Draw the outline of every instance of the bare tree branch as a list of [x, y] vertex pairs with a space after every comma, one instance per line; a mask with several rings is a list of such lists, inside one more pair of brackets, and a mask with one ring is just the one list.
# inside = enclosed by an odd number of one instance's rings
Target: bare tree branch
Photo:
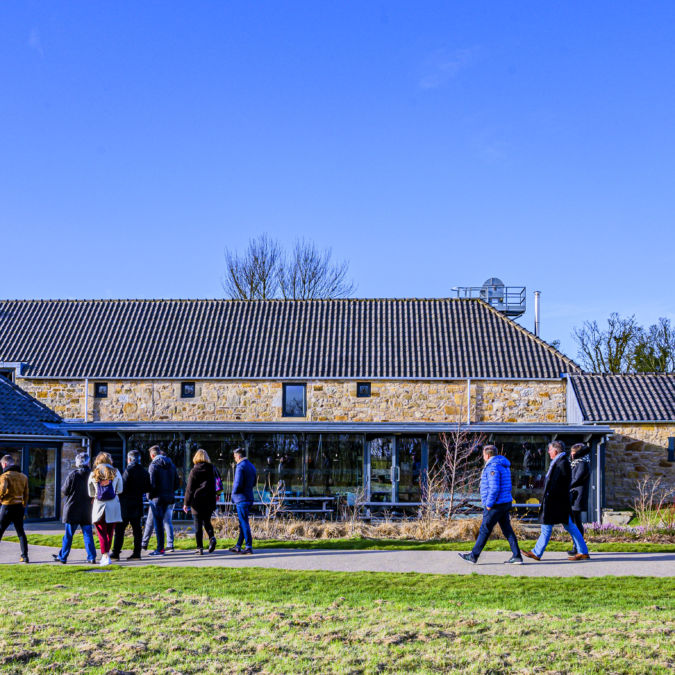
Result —
[[624, 373], [632, 371], [634, 367], [634, 351], [637, 340], [642, 330], [636, 321], [635, 317], [622, 317], [613, 312], [608, 319], [607, 329], [601, 330], [596, 321], [584, 323], [581, 329], [574, 329], [573, 334], [579, 348], [579, 357], [584, 367], [595, 372], [606, 373]]
[[270, 299], [278, 296], [279, 286], [279, 279], [283, 257], [282, 250], [278, 242], [265, 234], [251, 239], [245, 252], [241, 255], [226, 248], [226, 269], [223, 281], [223, 287], [230, 298], [245, 300], [257, 300]]
[[337, 262], [332, 262], [332, 252], [329, 247], [323, 251], [319, 251], [314, 243], [303, 239], [296, 241], [293, 251], [285, 260], [280, 272], [279, 283], [282, 296], [287, 299], [297, 299], [340, 298], [352, 296], [356, 286], [348, 278], [348, 265], [347, 261]]

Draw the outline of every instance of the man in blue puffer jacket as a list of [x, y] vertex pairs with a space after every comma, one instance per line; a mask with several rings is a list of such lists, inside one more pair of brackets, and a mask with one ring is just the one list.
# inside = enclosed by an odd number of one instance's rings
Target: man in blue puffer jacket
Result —
[[480, 487], [481, 501], [484, 509], [479, 534], [471, 553], [459, 554], [461, 558], [472, 563], [476, 563], [494, 527], [499, 524], [502, 532], [508, 541], [512, 552], [512, 557], [505, 562], [509, 564], [522, 564], [522, 557], [515, 534], [510, 523], [510, 512], [512, 504], [510, 463], [507, 458], [499, 454], [495, 445], [488, 445], [483, 448], [483, 458], [485, 462], [485, 466], [481, 476]]

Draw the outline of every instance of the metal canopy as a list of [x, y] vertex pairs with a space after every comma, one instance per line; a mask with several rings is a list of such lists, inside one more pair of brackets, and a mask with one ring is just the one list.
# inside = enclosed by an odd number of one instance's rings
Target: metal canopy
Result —
[[[228, 433], [248, 432], [271, 433], [335, 433], [408, 434], [449, 433], [456, 432], [458, 428], [457, 424], [431, 423], [397, 423], [379, 422], [373, 423], [351, 422], [295, 422], [291, 421], [277, 422], [144, 422], [65, 422], [60, 427], [66, 431], [81, 433], [116, 432], [139, 433], [143, 432]], [[528, 424], [517, 424], [478, 423], [459, 425], [462, 432], [519, 434], [596, 435], [607, 435], [612, 433], [612, 429], [606, 425]]]

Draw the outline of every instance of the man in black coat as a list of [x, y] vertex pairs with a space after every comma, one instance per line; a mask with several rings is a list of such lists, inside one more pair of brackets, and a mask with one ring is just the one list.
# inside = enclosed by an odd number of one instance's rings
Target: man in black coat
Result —
[[157, 549], [148, 555], [164, 555], [165, 551], [164, 520], [168, 507], [173, 505], [175, 501], [175, 491], [179, 485], [177, 470], [170, 458], [156, 446], [152, 446], [149, 451], [151, 462], [149, 469], [151, 487], [149, 491], [150, 507], [152, 512], [157, 543]]
[[141, 453], [132, 449], [127, 456], [127, 467], [123, 475], [124, 491], [119, 495], [123, 521], [116, 524], [114, 542], [110, 558], [119, 560], [124, 541], [124, 535], [127, 525], [131, 525], [133, 536], [133, 552], [127, 560], [141, 559], [141, 544], [142, 534], [141, 521], [143, 513], [143, 496], [151, 490], [149, 472], [141, 464]]
[[552, 441], [548, 447], [548, 452], [551, 462], [545, 479], [544, 492], [541, 505], [540, 520], [542, 524], [541, 533], [532, 551], [522, 551], [525, 556], [537, 561], [541, 559], [551, 537], [554, 525], [561, 524], [573, 538], [575, 549], [578, 553], [569, 556], [569, 560], [584, 560], [589, 558], [587, 547], [582, 535], [572, 521], [570, 515], [570, 500], [569, 495], [571, 476], [571, 469], [564, 445], [561, 441]]
[[87, 560], [90, 564], [94, 564], [96, 560], [96, 549], [93, 536], [92, 525], [92, 500], [88, 492], [88, 481], [90, 473], [89, 464], [89, 456], [85, 451], [77, 455], [75, 461], [76, 468], [68, 474], [62, 489], [64, 500], [62, 521], [65, 525], [65, 531], [60, 552], [52, 556], [56, 562], [65, 564], [71, 549], [73, 536], [78, 526], [82, 529]]
[[[571, 451], [571, 471], [570, 494], [571, 518], [583, 536], [584, 530], [581, 515], [587, 508], [590, 477], [590, 464], [589, 460], [590, 448], [583, 443], [579, 443], [572, 446]], [[578, 552], [574, 549], [568, 553], [575, 556]]]

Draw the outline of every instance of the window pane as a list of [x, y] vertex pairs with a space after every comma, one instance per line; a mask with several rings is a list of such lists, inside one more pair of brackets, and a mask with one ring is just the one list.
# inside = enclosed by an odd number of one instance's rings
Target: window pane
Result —
[[29, 468], [28, 472], [29, 490], [29, 499], [26, 517], [30, 519], [56, 518], [56, 462], [57, 452], [55, 448], [29, 448]]
[[260, 491], [269, 493], [277, 489], [290, 496], [303, 496], [303, 442], [301, 436], [296, 434], [252, 434], [249, 443], [249, 459], [254, 465], [258, 471], [258, 486]]
[[301, 385], [284, 385], [284, 407], [283, 416], [304, 417], [305, 415], [305, 384]]
[[307, 496], [344, 495], [354, 494], [359, 488], [363, 487], [363, 459], [364, 455], [363, 436], [359, 435], [335, 434], [327, 434], [315, 435], [307, 435], [307, 465], [308, 487]]
[[148, 449], [154, 445], [158, 445], [175, 464], [180, 481], [180, 489], [184, 489], [187, 476], [186, 471], [186, 451], [187, 441], [180, 438], [178, 434], [161, 434], [142, 433], [129, 435], [127, 442], [127, 452], [133, 449], [141, 452], [142, 458], [142, 464], [147, 468], [150, 463]]

